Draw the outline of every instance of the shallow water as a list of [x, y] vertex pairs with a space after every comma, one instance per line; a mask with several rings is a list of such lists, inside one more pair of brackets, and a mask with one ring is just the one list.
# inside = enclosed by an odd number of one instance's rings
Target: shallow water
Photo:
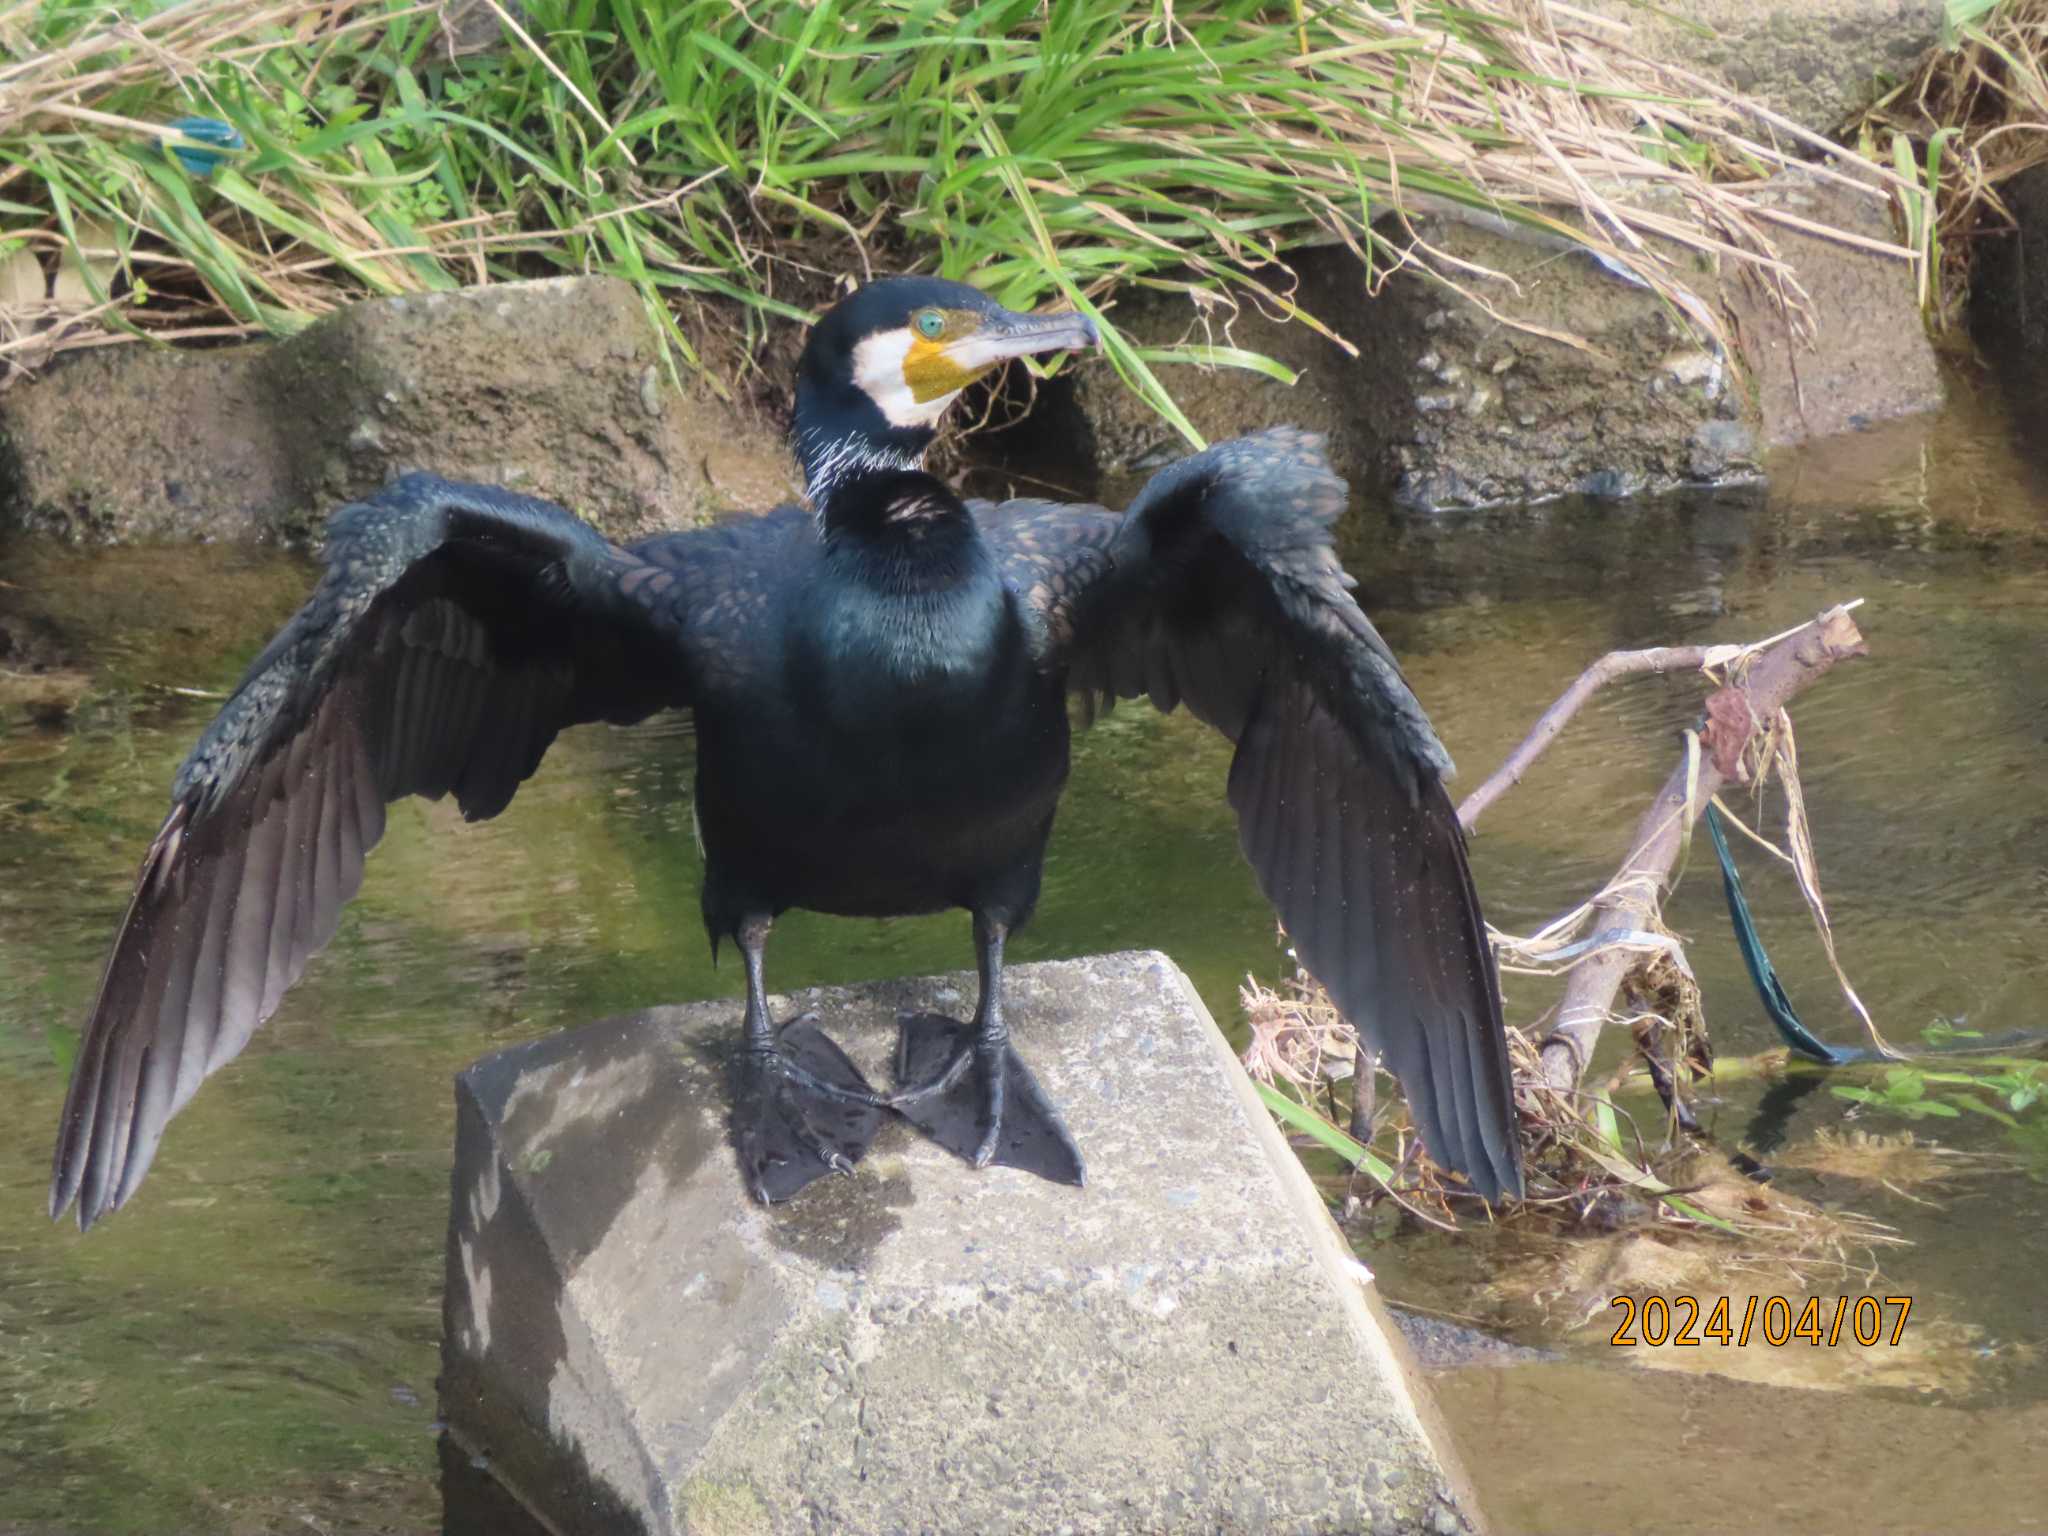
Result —
[[[291, 557], [224, 549], [81, 553], [19, 543], [0, 552], [0, 623], [32, 650], [78, 655], [87, 692], [66, 729], [34, 727], [0, 695], [0, 1521], [83, 1531], [425, 1530], [437, 1520], [432, 1427], [453, 1071], [483, 1051], [649, 1002], [737, 995], [738, 967], [711, 968], [697, 920], [687, 735], [674, 724], [573, 733], [499, 821], [467, 828], [448, 806], [402, 806], [339, 935], [258, 1039], [176, 1122], [144, 1192], [90, 1241], [41, 1219], [46, 1162], [72, 1036], [178, 757], [245, 662], [306, 591], [308, 567]], [[1809, 450], [1774, 466], [1772, 488], [1634, 504], [1573, 504], [1423, 522], [1362, 506], [1346, 533], [1365, 597], [1474, 785], [1583, 665], [1612, 646], [1755, 639], [1855, 595], [1872, 657], [1843, 667], [1793, 707], [1815, 837], [1845, 965], [1891, 1037], [1909, 1044], [1937, 1016], [1991, 1033], [2047, 1026], [2048, 806], [2048, 493], [1997, 408], [1966, 397], [1945, 416]], [[1018, 961], [1142, 945], [1173, 954], [1227, 1023], [1246, 971], [1273, 981], [1284, 968], [1221, 799], [1226, 750], [1192, 722], [1127, 706], [1081, 740], [1036, 922], [1010, 949]], [[1883, 1255], [1884, 1278], [1916, 1296], [1916, 1321], [1950, 1323], [1979, 1370], [1797, 1400], [1846, 1434], [1843, 1402], [1926, 1400], [2014, 1425], [2048, 1399], [2039, 1276], [2048, 1266], [2048, 1111], [2019, 1140], [1988, 1118], [1917, 1122], [1916, 1135], [2012, 1159], [1926, 1203], [1926, 1193], [1785, 1171], [1786, 1186], [1897, 1225], [1915, 1244]], [[1693, 679], [1646, 679], [1607, 691], [1482, 825], [1474, 862], [1492, 921], [1525, 932], [1605, 879], [1701, 696]], [[787, 988], [968, 965], [964, 917], [867, 923], [791, 914], [770, 945], [770, 985]], [[1667, 918], [1690, 942], [1719, 1049], [1733, 1057], [1774, 1043], [1729, 940], [1717, 882], [1699, 850]], [[1492, 1240], [1366, 1242], [1390, 1296], [1482, 1320], [1507, 1317], [1486, 1286], [1516, 1254], [1512, 1232]], [[1809, 1024], [1836, 1041], [1856, 1039], [1791, 881], [1742, 853], [1760, 928]], [[1443, 1395], [1471, 1460], [1536, 1399], [1459, 1379]], [[1712, 1129], [1740, 1140], [1757, 1094], [1737, 1085], [1706, 1107]], [[1793, 1139], [1850, 1116], [1823, 1087], [1794, 1110]], [[1551, 984], [1513, 981], [1510, 1018], [1527, 1025], [1555, 998]], [[1518, 1509], [1551, 1485], [1507, 1481], [1489, 1458], [1488, 1497]], [[1740, 1521], [1663, 1506], [1668, 1530], [1745, 1529]], [[1587, 1483], [1667, 1475], [1604, 1461], [1588, 1438]], [[1932, 1462], [1917, 1482], [1938, 1510], [1955, 1496]]]

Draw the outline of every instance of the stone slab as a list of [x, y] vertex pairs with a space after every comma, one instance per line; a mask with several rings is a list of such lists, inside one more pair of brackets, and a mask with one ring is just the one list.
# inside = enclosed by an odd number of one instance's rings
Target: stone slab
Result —
[[79, 352], [0, 398], [0, 531], [14, 525], [84, 543], [261, 538], [275, 518], [298, 500], [288, 449], [275, 428], [265, 367], [272, 346], [260, 344], [205, 351], [135, 346]]
[[[1156, 953], [1014, 967], [1010, 1010], [1020, 1049], [1064, 1112], [1088, 1163], [1088, 1188], [1058, 1187], [1006, 1168], [977, 1172], [892, 1122], [852, 1178], [826, 1180], [772, 1210], [744, 1197], [727, 1136], [723, 1058], [738, 1029], [737, 1001], [654, 1009], [493, 1055], [460, 1076], [441, 1410], [459, 1450], [556, 1532], [1441, 1532], [1472, 1530], [1478, 1514], [1411, 1359], [1309, 1182], [1183, 974]], [[903, 1009], [971, 1010], [973, 979], [962, 975], [808, 992], [777, 1000], [777, 1017], [809, 1008], [879, 1084]], [[451, 1508], [449, 1529], [477, 1528]]]
[[[1763, 441], [1775, 448], [1862, 430], [1877, 423], [1937, 409], [1945, 402], [1944, 382], [1921, 316], [1910, 271], [1903, 261], [1861, 251], [1823, 236], [1780, 227], [1771, 231], [1781, 256], [1793, 269], [1810, 305], [1814, 334], [1810, 339], [1794, 339], [1753, 280], [1723, 284], [1723, 309], [1732, 316], [1752, 384]], [[1813, 224], [1881, 242], [1897, 238], [1885, 205], [1800, 173], [1777, 176], [1759, 194], [1762, 201]]]

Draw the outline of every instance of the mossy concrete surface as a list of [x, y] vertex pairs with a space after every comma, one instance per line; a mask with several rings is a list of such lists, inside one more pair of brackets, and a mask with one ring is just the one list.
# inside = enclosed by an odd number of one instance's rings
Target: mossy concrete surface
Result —
[[565, 503], [616, 537], [693, 525], [720, 511], [766, 508], [799, 488], [777, 426], [700, 388], [680, 393], [663, 372], [653, 326], [634, 290], [614, 278], [549, 279], [362, 302], [333, 313], [286, 341], [201, 351], [129, 347], [99, 349], [63, 359], [43, 377], [0, 396], [0, 432], [8, 471], [0, 482], [0, 527], [13, 523], [83, 541], [276, 538], [299, 543], [315, 536], [328, 513], [410, 469], [509, 486]]
[[[1406, 1351], [1308, 1181], [1182, 973], [1159, 954], [1122, 954], [1014, 968], [1010, 1010], [1018, 1045], [1064, 1113], [1088, 1164], [1088, 1188], [1059, 1187], [1007, 1168], [978, 1172], [893, 1122], [851, 1178], [826, 1180], [771, 1210], [744, 1196], [727, 1136], [724, 1057], [738, 1030], [736, 1000], [652, 1010], [484, 1058], [460, 1077], [441, 1406], [454, 1441], [553, 1530], [564, 1532], [1437, 1532], [1472, 1530], [1477, 1512]], [[778, 1018], [806, 1008], [882, 1084], [900, 1010], [971, 1010], [974, 982], [962, 975], [804, 993], [776, 1001]]]
[[109, 347], [75, 354], [41, 378], [0, 395], [0, 532], [18, 526], [86, 543], [256, 538], [296, 500], [290, 453], [278, 433], [265, 366], [271, 347], [258, 345], [206, 351], [149, 347]]

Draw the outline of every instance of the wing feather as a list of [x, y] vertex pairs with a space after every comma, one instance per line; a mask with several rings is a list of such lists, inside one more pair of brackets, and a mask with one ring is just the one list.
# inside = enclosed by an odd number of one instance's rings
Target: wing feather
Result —
[[470, 818], [499, 812], [565, 726], [589, 719], [631, 720], [688, 700], [687, 668], [658, 608], [626, 596], [619, 577], [646, 564], [555, 506], [504, 492], [413, 476], [332, 520], [325, 575], [309, 602], [256, 661], [177, 775], [169, 814], [146, 856], [81, 1040], [52, 1163], [51, 1215], [74, 1203], [86, 1227], [135, 1193], [167, 1125], [208, 1075], [237, 1055], [334, 932], [384, 826], [386, 803], [410, 794], [455, 795]]
[[[276, 798], [277, 762], [273, 759], [258, 770], [246, 805], [223, 807], [238, 812], [250, 824], [242, 841], [239, 879], [227, 942], [221, 1012], [209, 1058], [209, 1070], [216, 1069], [245, 1046], [261, 1006], [268, 953], [270, 918], [282, 857], [283, 830], [279, 818], [272, 814]], [[232, 860], [233, 853], [224, 849], [222, 856]]]
[[1345, 913], [1337, 867], [1343, 860], [1342, 778], [1339, 767], [1340, 745], [1333, 730], [1319, 717], [1311, 734], [1313, 770], [1304, 789], [1312, 803], [1315, 832], [1310, 848], [1310, 888], [1307, 898], [1311, 943], [1316, 953], [1327, 955], [1338, 953]]
[[1451, 764], [1386, 645], [1354, 600], [1331, 543], [1346, 488], [1327, 467], [1318, 438], [1284, 428], [1219, 445], [1159, 472], [1123, 515], [1030, 501], [975, 508], [1042, 640], [1041, 664], [1063, 672], [1086, 717], [1120, 697], [1147, 696], [1161, 710], [1184, 704], [1236, 743], [1227, 794], [1239, 818], [1241, 846], [1306, 965], [1403, 1084], [1428, 1148], [1490, 1200], [1521, 1191], [1519, 1146], [1497, 980], [1459, 829], [1443, 784]]
[[269, 903], [270, 931], [264, 955], [264, 977], [258, 1014], [267, 1018], [281, 1001], [291, 969], [293, 949], [303, 911], [300, 879], [305, 848], [302, 837], [303, 812], [312, 807], [303, 778], [308, 735], [297, 736], [280, 760], [278, 799], [269, 813], [277, 819], [278, 857], [276, 880]]
[[341, 851], [340, 832], [341, 798], [346, 791], [343, 780], [344, 758], [334, 738], [330, 717], [323, 711], [319, 725], [318, 780], [318, 813], [313, 833], [316, 849], [308, 890], [311, 907], [309, 918], [309, 952], [317, 952], [329, 940], [341, 903]]
[[[145, 1051], [134, 1119], [125, 1161], [130, 1168], [150, 1160], [151, 1127], [160, 1127], [169, 1114], [170, 1103], [183, 1068], [184, 1044], [190, 1033], [187, 1024], [200, 946], [185, 935], [171, 946], [170, 963], [164, 967], [165, 985], [155, 1013], [155, 1025]], [[187, 927], [203, 921], [207, 891], [200, 891], [200, 900], [188, 906], [181, 895], [178, 922]], [[209, 871], [199, 872], [199, 883], [211, 886]]]
[[[182, 922], [191, 923], [197, 913], [200, 926], [197, 935], [185, 934], [181, 946], [193, 951], [193, 988], [180, 1047], [177, 1083], [166, 1118], [196, 1090], [200, 1082], [213, 1069], [212, 1048], [215, 1032], [208, 1029], [206, 1022], [220, 1018], [224, 996], [226, 944], [239, 891], [241, 870], [212, 857], [180, 862], [190, 882], [178, 902]], [[110, 974], [105, 988], [114, 988], [114, 977]]]

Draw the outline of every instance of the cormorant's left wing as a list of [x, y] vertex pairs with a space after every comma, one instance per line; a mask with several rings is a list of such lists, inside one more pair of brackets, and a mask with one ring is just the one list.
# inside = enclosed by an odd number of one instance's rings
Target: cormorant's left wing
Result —
[[499, 813], [563, 727], [587, 720], [631, 721], [689, 700], [689, 672], [676, 631], [672, 573], [614, 545], [559, 506], [504, 491], [413, 474], [329, 521], [325, 571], [316, 592], [259, 656], [177, 773], [169, 811], [145, 858], [77, 1053], [52, 1162], [51, 1216], [77, 1201], [82, 1228], [128, 1200], [151, 1163], [166, 1125], [207, 1077], [239, 1052], [332, 933], [385, 826], [385, 805], [408, 795], [453, 796], [470, 820]]
[[1346, 487], [1327, 465], [1318, 436], [1279, 428], [1218, 445], [1158, 472], [1122, 516], [1040, 502], [977, 507], [977, 516], [1037, 632], [1040, 657], [1092, 705], [1146, 694], [1163, 711], [1182, 703], [1237, 744], [1227, 787], [1244, 851], [1306, 965], [1400, 1079], [1428, 1149], [1491, 1201], [1523, 1188], [1514, 1103], [1497, 980], [1459, 826], [1443, 782], [1452, 765], [1386, 645], [1353, 598], [1329, 532], [1346, 503]]

